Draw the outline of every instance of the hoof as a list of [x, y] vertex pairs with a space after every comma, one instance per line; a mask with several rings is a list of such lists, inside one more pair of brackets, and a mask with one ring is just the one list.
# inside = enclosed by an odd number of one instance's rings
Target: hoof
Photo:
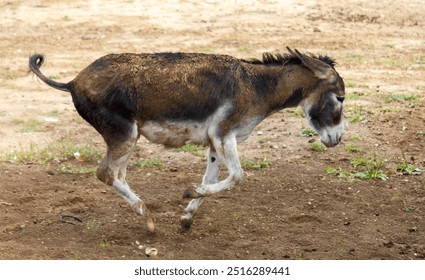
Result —
[[192, 223], [192, 220], [184, 219], [182, 219], [181, 222], [182, 231], [185, 232], [189, 231], [191, 227]]
[[188, 189], [183, 192], [183, 198], [198, 198], [202, 196], [194, 190], [192, 189]]
[[148, 221], [146, 224], [147, 230], [152, 233], [153, 232], [155, 231], [155, 225], [153, 221]]

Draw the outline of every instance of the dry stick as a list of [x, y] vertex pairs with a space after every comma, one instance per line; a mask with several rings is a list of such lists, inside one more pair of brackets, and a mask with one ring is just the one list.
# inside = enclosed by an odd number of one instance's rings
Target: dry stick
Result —
[[0, 205], [13, 206], [13, 204], [7, 202], [1, 201], [0, 200]]

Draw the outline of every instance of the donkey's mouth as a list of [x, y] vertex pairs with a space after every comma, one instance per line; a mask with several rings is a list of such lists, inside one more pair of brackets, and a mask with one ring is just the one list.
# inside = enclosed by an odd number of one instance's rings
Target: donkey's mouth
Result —
[[333, 134], [325, 133], [322, 135], [320, 135], [320, 139], [323, 144], [327, 147], [333, 147], [338, 145], [341, 141], [342, 135], [344, 133], [339, 133]]
[[325, 146], [329, 148], [329, 147], [333, 147], [338, 145], [340, 142], [341, 141], [330, 142], [332, 141], [325, 141], [321, 140], [321, 141]]

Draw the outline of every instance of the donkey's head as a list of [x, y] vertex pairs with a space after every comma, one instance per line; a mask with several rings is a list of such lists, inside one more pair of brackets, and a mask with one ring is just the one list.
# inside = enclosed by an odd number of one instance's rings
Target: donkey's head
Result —
[[336, 146], [339, 142], [344, 132], [343, 113], [343, 103], [345, 96], [345, 91], [344, 82], [334, 68], [334, 64], [333, 60], [327, 57], [321, 57], [317, 58], [303, 54], [296, 50], [294, 51], [288, 48], [289, 52], [299, 58], [304, 66], [312, 72], [316, 81], [312, 87], [308, 89], [308, 94], [304, 100], [300, 104], [304, 111], [310, 126], [316, 130], [320, 136], [321, 141], [328, 147]]

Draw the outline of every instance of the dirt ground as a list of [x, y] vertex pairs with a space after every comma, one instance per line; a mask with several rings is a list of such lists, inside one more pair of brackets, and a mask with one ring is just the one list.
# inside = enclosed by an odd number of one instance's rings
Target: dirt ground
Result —
[[[0, 1], [0, 7], [0, 127], [0, 259], [355, 259], [425, 259], [425, 175], [403, 175], [397, 167], [404, 162], [419, 169], [425, 169], [425, 17], [424, 1], [332, 1], [328, 0], [316, 1], [215, 1], [170, 0], [156, 1], [57, 1]], [[180, 230], [179, 218], [188, 201], [182, 198], [183, 191], [194, 184], [199, 184], [206, 166], [203, 151], [164, 149], [141, 138], [129, 168], [128, 180], [133, 189], [144, 199], [154, 216], [157, 228], [156, 233], [148, 233], [141, 219], [107, 186], [98, 181], [93, 173], [104, 147], [101, 137], [77, 115], [69, 95], [48, 87], [27, 71], [28, 56], [36, 51], [47, 55], [43, 72], [58, 81], [68, 81], [93, 60], [108, 53], [177, 51], [227, 54], [242, 58], [260, 58], [264, 51], [285, 52], [285, 46], [313, 53], [327, 54], [338, 60], [337, 70], [345, 80], [347, 96], [345, 111], [346, 132], [341, 145], [322, 152], [312, 151], [311, 144], [318, 136], [302, 137], [300, 132], [308, 126], [297, 109], [284, 110], [271, 116], [258, 126], [251, 138], [238, 147], [244, 165], [245, 179], [241, 185], [208, 198], [201, 208], [190, 231], [185, 233]], [[367, 165], [354, 166], [353, 158], [373, 161], [377, 177], [389, 176], [387, 180], [358, 178]], [[62, 223], [60, 218], [65, 213], [84, 219], [85, 225]], [[146, 246], [158, 249], [158, 256], [145, 256]], [[94, 157], [80, 158], [76, 153], [84, 150]]]

